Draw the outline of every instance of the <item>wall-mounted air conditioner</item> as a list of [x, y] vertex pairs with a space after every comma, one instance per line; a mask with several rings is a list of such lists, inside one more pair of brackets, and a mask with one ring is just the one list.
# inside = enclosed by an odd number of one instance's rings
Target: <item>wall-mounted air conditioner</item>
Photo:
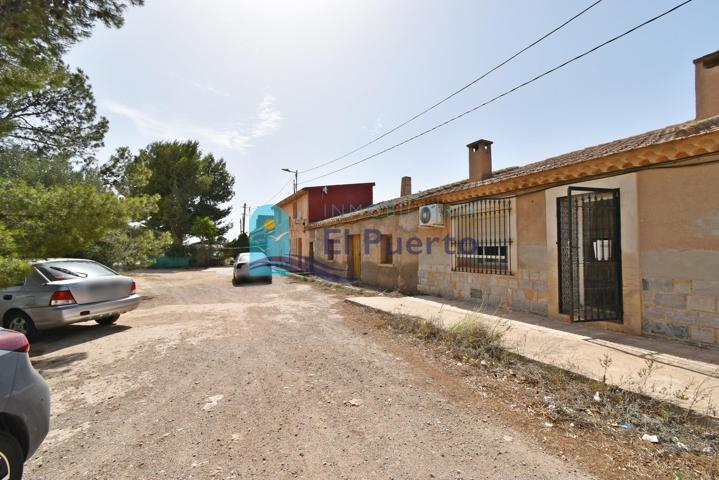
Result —
[[444, 206], [441, 204], [432, 204], [419, 207], [419, 225], [425, 227], [439, 227], [444, 225]]

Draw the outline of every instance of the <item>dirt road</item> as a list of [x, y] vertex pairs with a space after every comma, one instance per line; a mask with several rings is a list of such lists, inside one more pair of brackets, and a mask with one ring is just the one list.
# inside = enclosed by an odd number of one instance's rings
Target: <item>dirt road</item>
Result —
[[482, 408], [485, 399], [458, 381], [428, 374], [416, 352], [380, 341], [362, 327], [363, 310], [343, 303], [343, 295], [306, 283], [277, 278], [273, 284], [230, 286], [230, 269], [202, 271], [137, 274], [139, 292], [147, 297], [138, 310], [122, 317], [115, 327], [81, 324], [51, 332], [33, 346], [33, 362], [50, 384], [53, 397], [53, 427], [48, 439], [27, 466], [27, 479], [35, 479], [302, 478], [461, 479], [510, 478], [586, 478], [571, 461], [551, 456], [552, 447], [537, 445], [497, 421]]

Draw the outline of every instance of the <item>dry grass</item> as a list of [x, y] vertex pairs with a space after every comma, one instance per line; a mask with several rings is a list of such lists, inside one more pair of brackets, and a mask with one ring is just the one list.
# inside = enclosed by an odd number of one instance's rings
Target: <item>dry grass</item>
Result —
[[[541, 418], [556, 428], [598, 435], [608, 441], [626, 442], [628, 436], [643, 447], [652, 445], [639, 440], [644, 433], [658, 436], [660, 441], [658, 457], [651, 457], [651, 448], [640, 453], [642, 462], [652, 462], [659, 471], [670, 473], [670, 478], [719, 478], [719, 420], [647, 396], [654, 389], [652, 377], [660, 366], [649, 360], [634, 380], [639, 394], [607, 384], [606, 373], [612, 362], [609, 356], [597, 359], [605, 373], [603, 381], [596, 381], [563, 369], [533, 361], [503, 349], [502, 342], [506, 329], [499, 325], [488, 327], [470, 318], [448, 329], [443, 329], [434, 322], [401, 315], [381, 314], [381, 320], [378, 326], [411, 336], [438, 347], [456, 361], [475, 366], [493, 382], [512, 386], [509, 390], [524, 392], [521, 400], [514, 399], [529, 416]], [[663, 392], [695, 402], [707, 393], [698, 385], [671, 392]]]

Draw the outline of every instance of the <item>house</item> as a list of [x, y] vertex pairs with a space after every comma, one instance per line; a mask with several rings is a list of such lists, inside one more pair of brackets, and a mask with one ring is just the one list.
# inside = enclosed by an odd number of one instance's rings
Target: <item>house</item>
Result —
[[316, 262], [334, 266], [345, 277], [381, 288], [470, 300], [484, 307], [511, 309], [633, 334], [659, 336], [718, 347], [719, 341], [719, 51], [696, 60], [696, 119], [518, 167], [492, 171], [492, 142], [483, 139], [469, 144], [469, 179], [411, 194], [409, 179], [403, 179], [400, 197], [365, 208], [307, 224], [307, 241], [323, 247], [315, 251]]
[[314, 243], [310, 240], [306, 230], [308, 224], [324, 220], [339, 215], [351, 213], [372, 205], [374, 183], [356, 183], [354, 184], [346, 184], [305, 187], [277, 203], [277, 206], [283, 209], [289, 218], [290, 254], [291, 263], [299, 270], [310, 269], [315, 250]]

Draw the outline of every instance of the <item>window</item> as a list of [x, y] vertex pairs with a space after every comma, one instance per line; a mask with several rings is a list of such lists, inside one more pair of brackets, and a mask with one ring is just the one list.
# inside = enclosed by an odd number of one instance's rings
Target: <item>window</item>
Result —
[[36, 267], [42, 274], [52, 281], [91, 277], [110, 276], [116, 275], [115, 272], [96, 262], [79, 260], [75, 261], [67, 261], [62, 260], [58, 261], [53, 261], [40, 264]]
[[327, 242], [327, 259], [331, 261], [335, 260], [335, 254], [336, 246], [338, 242], [338, 240], [332, 239], [328, 239]]
[[453, 259], [453, 270], [463, 272], [511, 275], [512, 225], [511, 219], [512, 205], [512, 199], [482, 199], [463, 204], [452, 206], [450, 211], [452, 234], [454, 240]]
[[392, 239], [392, 235], [381, 235], [380, 242], [380, 264], [392, 264], [393, 262]]

